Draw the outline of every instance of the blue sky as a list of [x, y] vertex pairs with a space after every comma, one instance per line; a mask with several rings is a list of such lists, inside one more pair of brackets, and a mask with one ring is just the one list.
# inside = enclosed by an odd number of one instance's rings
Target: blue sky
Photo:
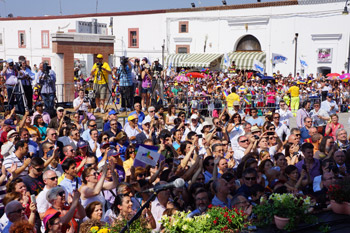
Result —
[[[63, 15], [90, 13], [96, 13], [96, 0], [0, 0], [0, 13], [1, 17], [6, 17], [11, 12], [15, 17], [20, 16], [24, 17], [29, 16], [58, 15], [60, 14], [59, 2], [61, 1], [62, 11]], [[147, 0], [98, 0], [98, 13], [109, 12], [132, 11], [179, 8], [186, 8], [191, 6], [191, 2], [194, 2], [198, 6], [209, 6], [222, 5], [222, 0]], [[227, 5], [249, 3], [256, 3], [258, 0], [226, 0]], [[263, 2], [278, 1], [276, 0], [260, 0]]]

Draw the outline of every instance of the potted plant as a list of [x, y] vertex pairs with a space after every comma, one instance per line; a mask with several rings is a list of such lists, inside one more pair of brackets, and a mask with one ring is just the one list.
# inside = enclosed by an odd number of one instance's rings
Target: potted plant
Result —
[[349, 185], [350, 180], [349, 178], [345, 178], [337, 182], [337, 184], [331, 185], [328, 189], [328, 193], [327, 191], [328, 196], [331, 201], [331, 208], [334, 213], [341, 214], [345, 214], [350, 215], [350, 183]]
[[259, 225], [267, 225], [275, 223], [276, 227], [280, 229], [291, 230], [295, 228], [302, 220], [307, 222], [310, 220], [309, 216], [308, 209], [310, 205], [310, 197], [306, 197], [289, 194], [278, 194], [274, 193], [267, 199], [261, 198], [260, 205], [254, 206], [253, 212], [257, 215]]

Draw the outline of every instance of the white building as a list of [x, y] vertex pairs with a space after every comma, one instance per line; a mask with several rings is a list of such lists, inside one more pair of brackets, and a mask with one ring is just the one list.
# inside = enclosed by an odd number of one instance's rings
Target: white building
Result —
[[[278, 70], [285, 75], [294, 72], [294, 61], [296, 57], [296, 71], [301, 73], [338, 72], [345, 70], [349, 54], [350, 28], [350, 16], [342, 14], [346, 1], [332, 0], [285, 0], [285, 1], [211, 7], [146, 11], [58, 16], [32, 17], [0, 18], [0, 60], [12, 58], [16, 61], [19, 55], [24, 55], [32, 65], [45, 61], [49, 62], [58, 75], [58, 83], [66, 83], [72, 80], [68, 75], [62, 60], [68, 54], [55, 53], [56, 41], [62, 42], [67, 41], [74, 42], [77, 46], [81, 43], [113, 43], [114, 47], [109, 61], [113, 65], [119, 65], [119, 56], [138, 57], [147, 57], [151, 60], [159, 58], [162, 63], [162, 46], [164, 46], [165, 65], [169, 65], [206, 66], [222, 67], [224, 53], [236, 61], [237, 67], [245, 65], [240, 68], [251, 68], [254, 58], [264, 63], [266, 71], [270, 75]], [[78, 26], [78, 21], [91, 22], [95, 18], [100, 25], [97, 30], [104, 35], [81, 34], [78, 30], [88, 30], [90, 25]], [[94, 58], [73, 48], [74, 58], [87, 61], [87, 71], [91, 66]], [[287, 58], [286, 63], [279, 63], [274, 66], [271, 61], [273, 53], [280, 54]], [[302, 69], [299, 59], [303, 60], [309, 65]], [[176, 55], [179, 53], [187, 53], [196, 55]], [[112, 31], [115, 38], [102, 36], [106, 35], [112, 35]], [[245, 50], [239, 54], [233, 52]]]

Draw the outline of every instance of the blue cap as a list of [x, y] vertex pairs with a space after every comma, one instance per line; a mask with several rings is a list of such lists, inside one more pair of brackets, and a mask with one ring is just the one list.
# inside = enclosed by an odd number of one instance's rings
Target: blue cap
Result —
[[118, 113], [113, 109], [109, 111], [108, 115], [114, 115]]
[[81, 140], [77, 143], [77, 147], [80, 148], [87, 147], [88, 145], [88, 143], [86, 141], [82, 140]]
[[119, 151], [118, 153], [116, 149], [112, 149], [108, 151], [107, 156], [107, 157], [112, 156], [116, 156], [120, 154]]
[[334, 96], [333, 93], [329, 93], [328, 92], [327, 97], [333, 97]]
[[12, 128], [16, 128], [16, 125], [14, 125], [14, 121], [12, 119], [8, 119], [4, 121], [4, 124], [10, 126]]

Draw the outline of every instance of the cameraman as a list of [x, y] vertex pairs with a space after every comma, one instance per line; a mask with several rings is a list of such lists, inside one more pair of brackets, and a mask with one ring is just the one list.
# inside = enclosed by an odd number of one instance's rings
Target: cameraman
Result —
[[133, 80], [131, 72], [132, 70], [132, 65], [128, 58], [123, 56], [121, 57], [120, 58], [120, 62], [121, 64], [117, 71], [117, 74], [119, 78], [119, 83], [121, 98], [121, 107], [120, 111], [131, 111], [133, 94], [132, 96], [133, 90]]
[[152, 64], [152, 70], [153, 74], [152, 83], [152, 97], [153, 99], [157, 99], [156, 92], [157, 91], [163, 102], [164, 100], [164, 87], [163, 82], [161, 77], [162, 77], [163, 66], [159, 63], [159, 59], [157, 58]]
[[40, 63], [38, 72], [36, 75], [36, 83], [40, 85], [41, 87], [41, 94], [45, 107], [45, 111], [49, 112], [50, 114], [50, 111], [54, 110], [55, 89], [56, 78], [56, 74], [55, 73], [47, 63]]
[[89, 98], [85, 97], [85, 92], [82, 88], [81, 90], [80, 88], [78, 97], [75, 100], [74, 98], [73, 105], [74, 111], [78, 112], [80, 120], [82, 120], [84, 113], [86, 114], [89, 120], [96, 120], [96, 118], [92, 113], [88, 112], [89, 108], [91, 108], [91, 104]]
[[[32, 109], [33, 96], [33, 92], [32, 85], [31, 85], [35, 78], [35, 73], [32, 72], [30, 68], [27, 64], [25, 60], [24, 60], [22, 61], [21, 62], [21, 68], [19, 72], [19, 76], [21, 80], [24, 91], [25, 96], [27, 100], [28, 109]], [[22, 108], [24, 114], [24, 107], [23, 109]], [[18, 110], [21, 112], [21, 109]]]
[[105, 62], [103, 62], [103, 55], [98, 53], [97, 58], [98, 62], [93, 65], [91, 72], [91, 76], [95, 77], [94, 78], [94, 84], [93, 88], [95, 92], [96, 102], [96, 107], [95, 112], [101, 111], [99, 112], [104, 113], [104, 102], [107, 94], [108, 84], [108, 74], [112, 74], [110, 66]]
[[[7, 91], [7, 98], [9, 102], [9, 110], [11, 110], [14, 108], [15, 98], [12, 94], [15, 91], [14, 88], [17, 82], [18, 71], [15, 67], [14, 64], [13, 59], [8, 59], [6, 62], [6, 64], [1, 72], [1, 76], [4, 76], [6, 81], [5, 84]], [[12, 95], [12, 99], [11, 97]]]

